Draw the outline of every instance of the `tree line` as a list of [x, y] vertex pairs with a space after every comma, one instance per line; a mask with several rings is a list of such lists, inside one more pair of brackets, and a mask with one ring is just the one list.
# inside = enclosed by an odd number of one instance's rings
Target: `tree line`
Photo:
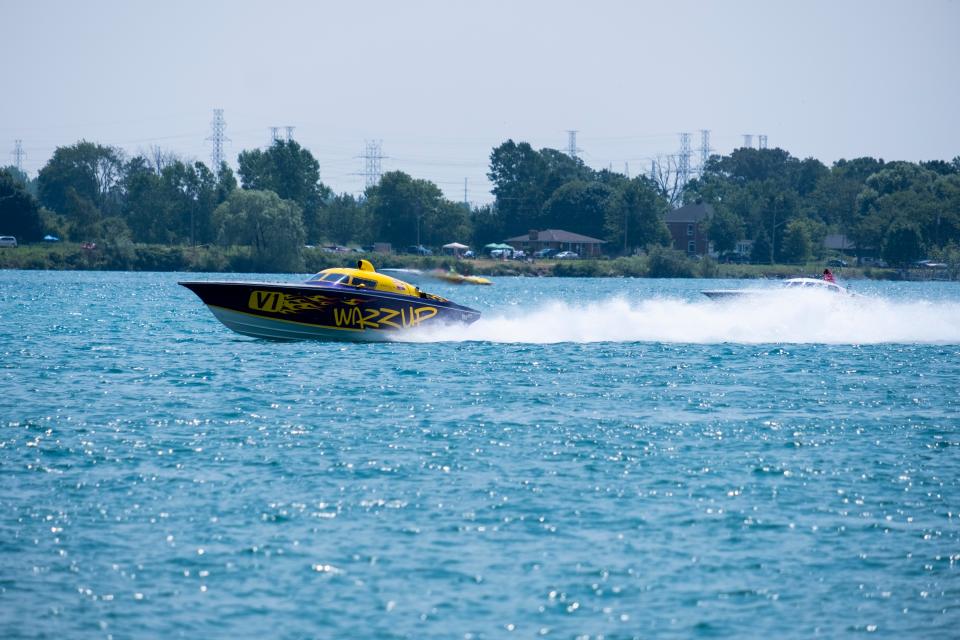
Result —
[[37, 242], [48, 234], [82, 243], [247, 246], [263, 269], [296, 270], [300, 264], [300, 249], [305, 245], [390, 243], [397, 248], [459, 241], [478, 246], [545, 228], [563, 229], [605, 240], [607, 255], [630, 255], [671, 244], [664, 215], [678, 204], [707, 203], [715, 210], [704, 229], [718, 253], [731, 252], [746, 239], [754, 262], [802, 262], [822, 255], [823, 239], [829, 233], [844, 234], [861, 249], [870, 250], [898, 264], [939, 252], [956, 251], [960, 240], [960, 159], [914, 163], [864, 158], [839, 161], [828, 167], [814, 158], [800, 160], [781, 149], [740, 148], [727, 155], [711, 157], [700, 175], [674, 190], [665, 180], [594, 169], [560, 151], [508, 140], [491, 151], [489, 171], [494, 203], [476, 207], [446, 199], [437, 185], [399, 171], [387, 172], [361, 195], [336, 194], [321, 181], [318, 161], [294, 140], [280, 140], [265, 149], [245, 150], [238, 155], [236, 175], [226, 163], [215, 168], [156, 149], [129, 158], [119, 149], [86, 141], [58, 148], [33, 180], [12, 166], [0, 170], [0, 234], [17, 236], [21, 242]]
[[949, 162], [939, 160], [916, 163], [899, 161], [889, 162], [867, 157], [839, 161], [828, 167], [814, 158], [799, 160], [782, 149], [739, 149], [726, 156], [711, 157], [702, 175], [684, 186], [683, 201], [712, 203], [716, 211], [706, 230], [717, 251], [730, 251], [740, 239], [751, 240], [753, 262], [801, 262], [823, 254], [823, 239], [828, 233], [841, 234], [861, 252], [867, 252], [897, 265], [947, 251], [956, 252], [960, 237], [960, 156]]

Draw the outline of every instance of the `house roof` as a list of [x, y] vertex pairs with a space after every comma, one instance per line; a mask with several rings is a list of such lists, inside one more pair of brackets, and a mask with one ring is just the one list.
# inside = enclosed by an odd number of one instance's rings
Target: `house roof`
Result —
[[855, 243], [849, 239], [845, 234], [827, 234], [824, 239], [823, 243], [825, 248], [833, 250], [846, 250], [855, 249], [856, 247]]
[[712, 216], [714, 212], [712, 205], [699, 203], [701, 204], [694, 204], [686, 205], [670, 211], [665, 214], [665, 222], [693, 223], [699, 222]]
[[[533, 242], [556, 242], [567, 243], [596, 244], [605, 243], [606, 241], [575, 233], [563, 230], [551, 229], [547, 229], [536, 232], [538, 237]], [[519, 236], [508, 238], [505, 242], [531, 242], [530, 233]]]

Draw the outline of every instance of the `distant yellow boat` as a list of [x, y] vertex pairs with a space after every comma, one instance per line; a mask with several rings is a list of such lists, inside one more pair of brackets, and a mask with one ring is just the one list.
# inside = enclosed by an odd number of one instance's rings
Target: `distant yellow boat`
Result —
[[436, 270], [433, 274], [436, 278], [452, 284], [464, 284], [487, 285], [493, 285], [492, 281], [484, 277], [473, 275], [465, 275], [452, 271], [443, 272], [442, 270]]

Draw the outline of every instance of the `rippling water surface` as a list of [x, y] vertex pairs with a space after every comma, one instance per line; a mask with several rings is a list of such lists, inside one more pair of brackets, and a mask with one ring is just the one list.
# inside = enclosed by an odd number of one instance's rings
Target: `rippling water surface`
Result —
[[726, 305], [705, 300], [699, 290], [757, 283], [650, 280], [499, 279], [493, 288], [432, 288], [485, 313], [472, 327], [418, 333], [389, 344], [271, 343], [231, 334], [170, 274], [0, 272], [0, 637], [111, 637], [629, 638], [875, 636], [955, 639], [960, 626], [960, 287], [955, 283], [857, 283], [862, 299], [816, 297]]

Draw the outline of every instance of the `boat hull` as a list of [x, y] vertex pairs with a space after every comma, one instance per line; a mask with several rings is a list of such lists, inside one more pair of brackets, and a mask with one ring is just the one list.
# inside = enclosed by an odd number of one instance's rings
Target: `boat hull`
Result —
[[769, 295], [773, 291], [753, 290], [704, 290], [701, 293], [711, 299], [716, 300], [725, 300]]
[[800, 278], [792, 278], [782, 282], [780, 286], [775, 288], [733, 289], [703, 290], [702, 294], [714, 300], [723, 300], [782, 295], [786, 292], [826, 292], [832, 294], [853, 297], [857, 295], [833, 282], [810, 278], [802, 277]]
[[180, 282], [204, 302], [219, 321], [235, 332], [252, 337], [276, 340], [386, 341], [397, 337], [404, 330], [433, 325], [455, 323], [471, 323], [479, 318], [479, 312], [435, 296], [414, 297], [378, 291], [365, 291], [354, 288], [273, 283], [231, 282]]

